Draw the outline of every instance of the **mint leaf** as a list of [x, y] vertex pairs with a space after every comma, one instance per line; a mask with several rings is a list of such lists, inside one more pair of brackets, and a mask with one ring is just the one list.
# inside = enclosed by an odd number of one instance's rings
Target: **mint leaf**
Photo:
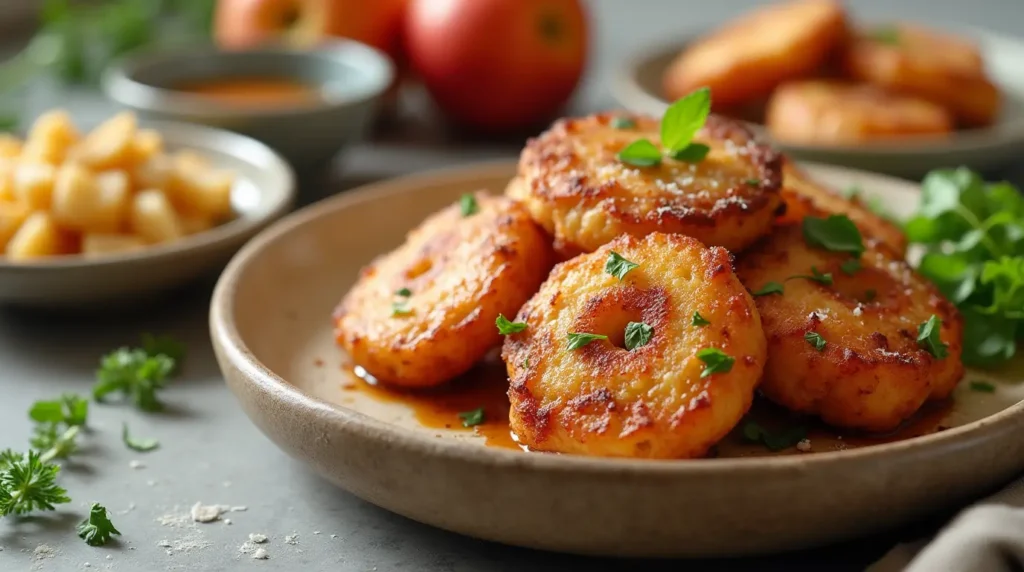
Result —
[[524, 322], [514, 322], [510, 321], [501, 314], [499, 314], [495, 322], [500, 335], [508, 335], [521, 332], [527, 328], [527, 324]]
[[626, 259], [616, 252], [612, 250], [606, 260], [604, 269], [606, 273], [610, 274], [621, 280], [632, 270], [640, 265]]
[[681, 98], [669, 106], [662, 118], [660, 136], [662, 145], [670, 155], [675, 153], [689, 146], [696, 133], [703, 127], [710, 112], [711, 102], [711, 92], [709, 88], [702, 87]]
[[819, 352], [822, 352], [825, 348], [827, 344], [826, 340], [818, 333], [814, 332], [807, 332], [804, 337], [807, 342]]
[[846, 252], [859, 256], [863, 253], [865, 249], [860, 231], [848, 216], [842, 215], [831, 215], [826, 218], [808, 216], [803, 219], [802, 227], [804, 238], [808, 245], [834, 252]]
[[460, 198], [460, 211], [463, 217], [467, 217], [479, 212], [479, 205], [474, 195], [470, 193], [465, 193]]
[[639, 167], [648, 167], [660, 165], [662, 156], [660, 150], [652, 143], [646, 139], [640, 139], [631, 143], [620, 151], [616, 157], [620, 162]]
[[644, 346], [648, 344], [653, 334], [653, 328], [645, 323], [639, 322], [629, 322], [625, 329], [625, 335], [624, 342], [627, 350], [632, 350]]
[[697, 163], [705, 159], [710, 150], [709, 146], [698, 143], [692, 143], [682, 149], [673, 152], [669, 155], [674, 159], [685, 162], [693, 163]]
[[733, 357], [716, 348], [705, 348], [698, 351], [696, 356], [707, 365], [701, 374], [701, 378], [707, 377], [716, 373], [726, 373], [730, 371], [735, 361]]

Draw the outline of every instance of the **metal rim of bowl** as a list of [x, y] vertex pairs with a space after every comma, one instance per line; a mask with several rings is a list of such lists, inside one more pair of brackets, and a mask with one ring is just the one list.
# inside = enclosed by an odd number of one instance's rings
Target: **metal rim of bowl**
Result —
[[[231, 51], [208, 47], [168, 52], [154, 52], [142, 51], [123, 56], [108, 66], [102, 74], [100, 84], [107, 97], [116, 102], [143, 111], [188, 116], [210, 116], [220, 118], [247, 117], [283, 117], [310, 113], [372, 100], [384, 92], [395, 78], [395, 66], [390, 57], [380, 50], [358, 41], [341, 38], [335, 38], [312, 49], [301, 49], [271, 43], [248, 51]], [[156, 64], [171, 61], [207, 57], [214, 54], [222, 58], [243, 57], [255, 57], [261, 54], [298, 57], [326, 57], [340, 63], [349, 63], [371, 78], [370, 86], [357, 91], [348, 90], [339, 94], [326, 93], [317, 101], [307, 104], [245, 108], [221, 104], [202, 96], [144, 83], [133, 78], [139, 71]]]
[[[241, 158], [267, 172], [277, 173], [281, 179], [282, 192], [281, 197], [277, 202], [270, 204], [266, 214], [256, 217], [239, 216], [207, 230], [183, 237], [175, 241], [148, 246], [136, 251], [108, 254], [91, 258], [78, 254], [51, 257], [19, 262], [9, 262], [0, 254], [0, 271], [51, 272], [128, 264], [144, 260], [173, 259], [199, 247], [207, 247], [226, 243], [255, 232], [271, 222], [284, 216], [294, 204], [297, 196], [297, 179], [293, 168], [280, 154], [267, 145], [253, 138], [226, 130], [178, 121], [147, 121], [145, 126], [158, 130], [174, 130], [185, 135], [181, 138], [218, 142], [214, 149], [238, 149], [228, 154], [234, 157]], [[201, 153], [203, 146], [195, 146]], [[174, 138], [168, 142], [174, 144]]]

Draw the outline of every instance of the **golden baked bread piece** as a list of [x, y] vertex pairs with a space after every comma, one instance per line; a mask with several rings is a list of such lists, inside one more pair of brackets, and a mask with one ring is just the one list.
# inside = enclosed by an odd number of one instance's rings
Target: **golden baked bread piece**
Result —
[[802, 80], [783, 84], [773, 94], [766, 111], [766, 126], [774, 139], [783, 143], [809, 145], [851, 145], [896, 139], [903, 141], [913, 138], [941, 138], [950, 135], [955, 127], [953, 117], [944, 107], [923, 98], [891, 92], [873, 85], [821, 80]]
[[[651, 117], [609, 113], [602, 113], [585, 117], [562, 119], [526, 145], [520, 156], [518, 178], [509, 185], [507, 193], [525, 204], [536, 221], [554, 236], [556, 249], [565, 257], [595, 250], [623, 233], [641, 237], [656, 231], [689, 235], [709, 246], [720, 246], [739, 251], [767, 232], [780, 204], [781, 156], [769, 146], [755, 140], [751, 132], [739, 122], [711, 114], [693, 141], [710, 146], [710, 153], [696, 164], [664, 157], [657, 166], [637, 167], [618, 161], [617, 154], [637, 139], [659, 140], [659, 122]], [[620, 129], [612, 125], [626, 117], [634, 126]]]
[[[526, 324], [524, 331], [507, 336], [501, 352], [510, 377], [511, 427], [520, 442], [534, 450], [609, 457], [678, 458], [701, 456], [736, 425], [749, 408], [765, 360], [765, 339], [753, 301], [732, 271], [730, 253], [719, 247], [708, 248], [690, 237], [656, 232], [641, 238], [625, 235], [595, 251], [558, 264], [538, 291], [521, 309], [516, 319]], [[621, 279], [605, 270], [613, 252], [635, 265]], [[573, 349], [569, 335], [583, 333], [608, 336]]]
[[847, 35], [846, 14], [840, 2], [832, 0], [793, 0], [785, 3], [775, 3], [749, 12], [702, 38], [679, 54], [666, 70], [663, 79], [663, 90], [668, 100], [674, 100], [699, 87], [708, 86], [713, 94], [715, 111], [747, 103], [766, 96], [781, 82], [808, 75], [826, 63]]
[[544, 280], [554, 261], [549, 240], [533, 221], [523, 207], [506, 197], [475, 194], [476, 211], [464, 216], [465, 204], [453, 204], [427, 218], [407, 235], [406, 242], [393, 251], [381, 256], [365, 267], [334, 313], [337, 340], [357, 364], [382, 383], [410, 387], [436, 386], [467, 371], [490, 349], [502, 343], [494, 323], [499, 314], [512, 316]]
[[[810, 246], [800, 225], [785, 225], [743, 254], [737, 261], [737, 275], [754, 295], [768, 342], [768, 358], [760, 390], [767, 398], [795, 412], [818, 415], [829, 425], [874, 432], [891, 431], [916, 412], [926, 400], [946, 398], [965, 373], [961, 358], [962, 320], [954, 305], [943, 297], [935, 287], [914, 272], [908, 264], [868, 238], [862, 256]], [[918, 340], [920, 328], [934, 316], [942, 322], [938, 333], [947, 350], [936, 355]], [[773, 281], [785, 288], [782, 293], [762, 293]], [[850, 260], [858, 260], [860, 268], [853, 271]]]
[[992, 124], [998, 115], [1002, 104], [1002, 94], [986, 75], [984, 61], [977, 47], [969, 40], [920, 26], [907, 24], [894, 24], [886, 27], [858, 31], [845, 50], [844, 58], [846, 73], [854, 79], [868, 82], [891, 90], [918, 96], [948, 108], [963, 127], [980, 127]]

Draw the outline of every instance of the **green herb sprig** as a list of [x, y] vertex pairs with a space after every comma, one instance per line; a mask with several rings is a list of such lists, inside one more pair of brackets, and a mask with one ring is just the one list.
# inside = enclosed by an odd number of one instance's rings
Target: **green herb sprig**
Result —
[[[660, 141], [665, 155], [677, 160], [689, 162], [701, 162], [711, 149], [706, 145], [693, 142], [693, 138], [704, 125], [710, 112], [711, 104], [711, 93], [709, 88], [703, 87], [692, 92], [671, 104], [664, 114], [660, 124]], [[616, 155], [619, 161], [636, 167], [649, 167], [659, 165], [662, 160], [662, 151], [653, 143], [646, 139], [638, 139], [625, 147]]]

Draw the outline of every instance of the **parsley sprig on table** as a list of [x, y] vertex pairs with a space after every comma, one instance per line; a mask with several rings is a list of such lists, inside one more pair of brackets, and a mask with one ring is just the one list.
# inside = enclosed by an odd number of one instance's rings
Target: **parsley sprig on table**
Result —
[[985, 182], [980, 175], [966, 168], [932, 170], [923, 180], [920, 207], [904, 224], [906, 234], [910, 242], [924, 247], [925, 251], [917, 266], [918, 271], [933, 282], [958, 307], [965, 320], [963, 359], [968, 366], [991, 368], [1004, 364], [1015, 355], [1018, 341], [1024, 337], [1024, 197], [1017, 188], [1007, 182]]
[[0, 457], [0, 516], [19, 515], [38, 510], [55, 510], [55, 505], [70, 502], [67, 491], [56, 484], [56, 478], [60, 470], [59, 466], [45, 462], [38, 451], [32, 450], [23, 455], [7, 450]]
[[164, 387], [168, 378], [178, 371], [178, 363], [184, 356], [184, 348], [175, 342], [170, 344], [169, 338], [151, 338], [144, 338], [144, 348], [122, 347], [104, 356], [96, 373], [97, 381], [92, 390], [95, 401], [103, 402], [111, 393], [121, 393], [125, 398], [129, 398], [143, 411], [159, 411], [164, 407], [156, 393]]
[[91, 546], [101, 546], [107, 544], [113, 535], [121, 535], [109, 518], [107, 509], [98, 503], [93, 503], [90, 510], [90, 514], [88, 518], [79, 523], [76, 529], [78, 536]]

